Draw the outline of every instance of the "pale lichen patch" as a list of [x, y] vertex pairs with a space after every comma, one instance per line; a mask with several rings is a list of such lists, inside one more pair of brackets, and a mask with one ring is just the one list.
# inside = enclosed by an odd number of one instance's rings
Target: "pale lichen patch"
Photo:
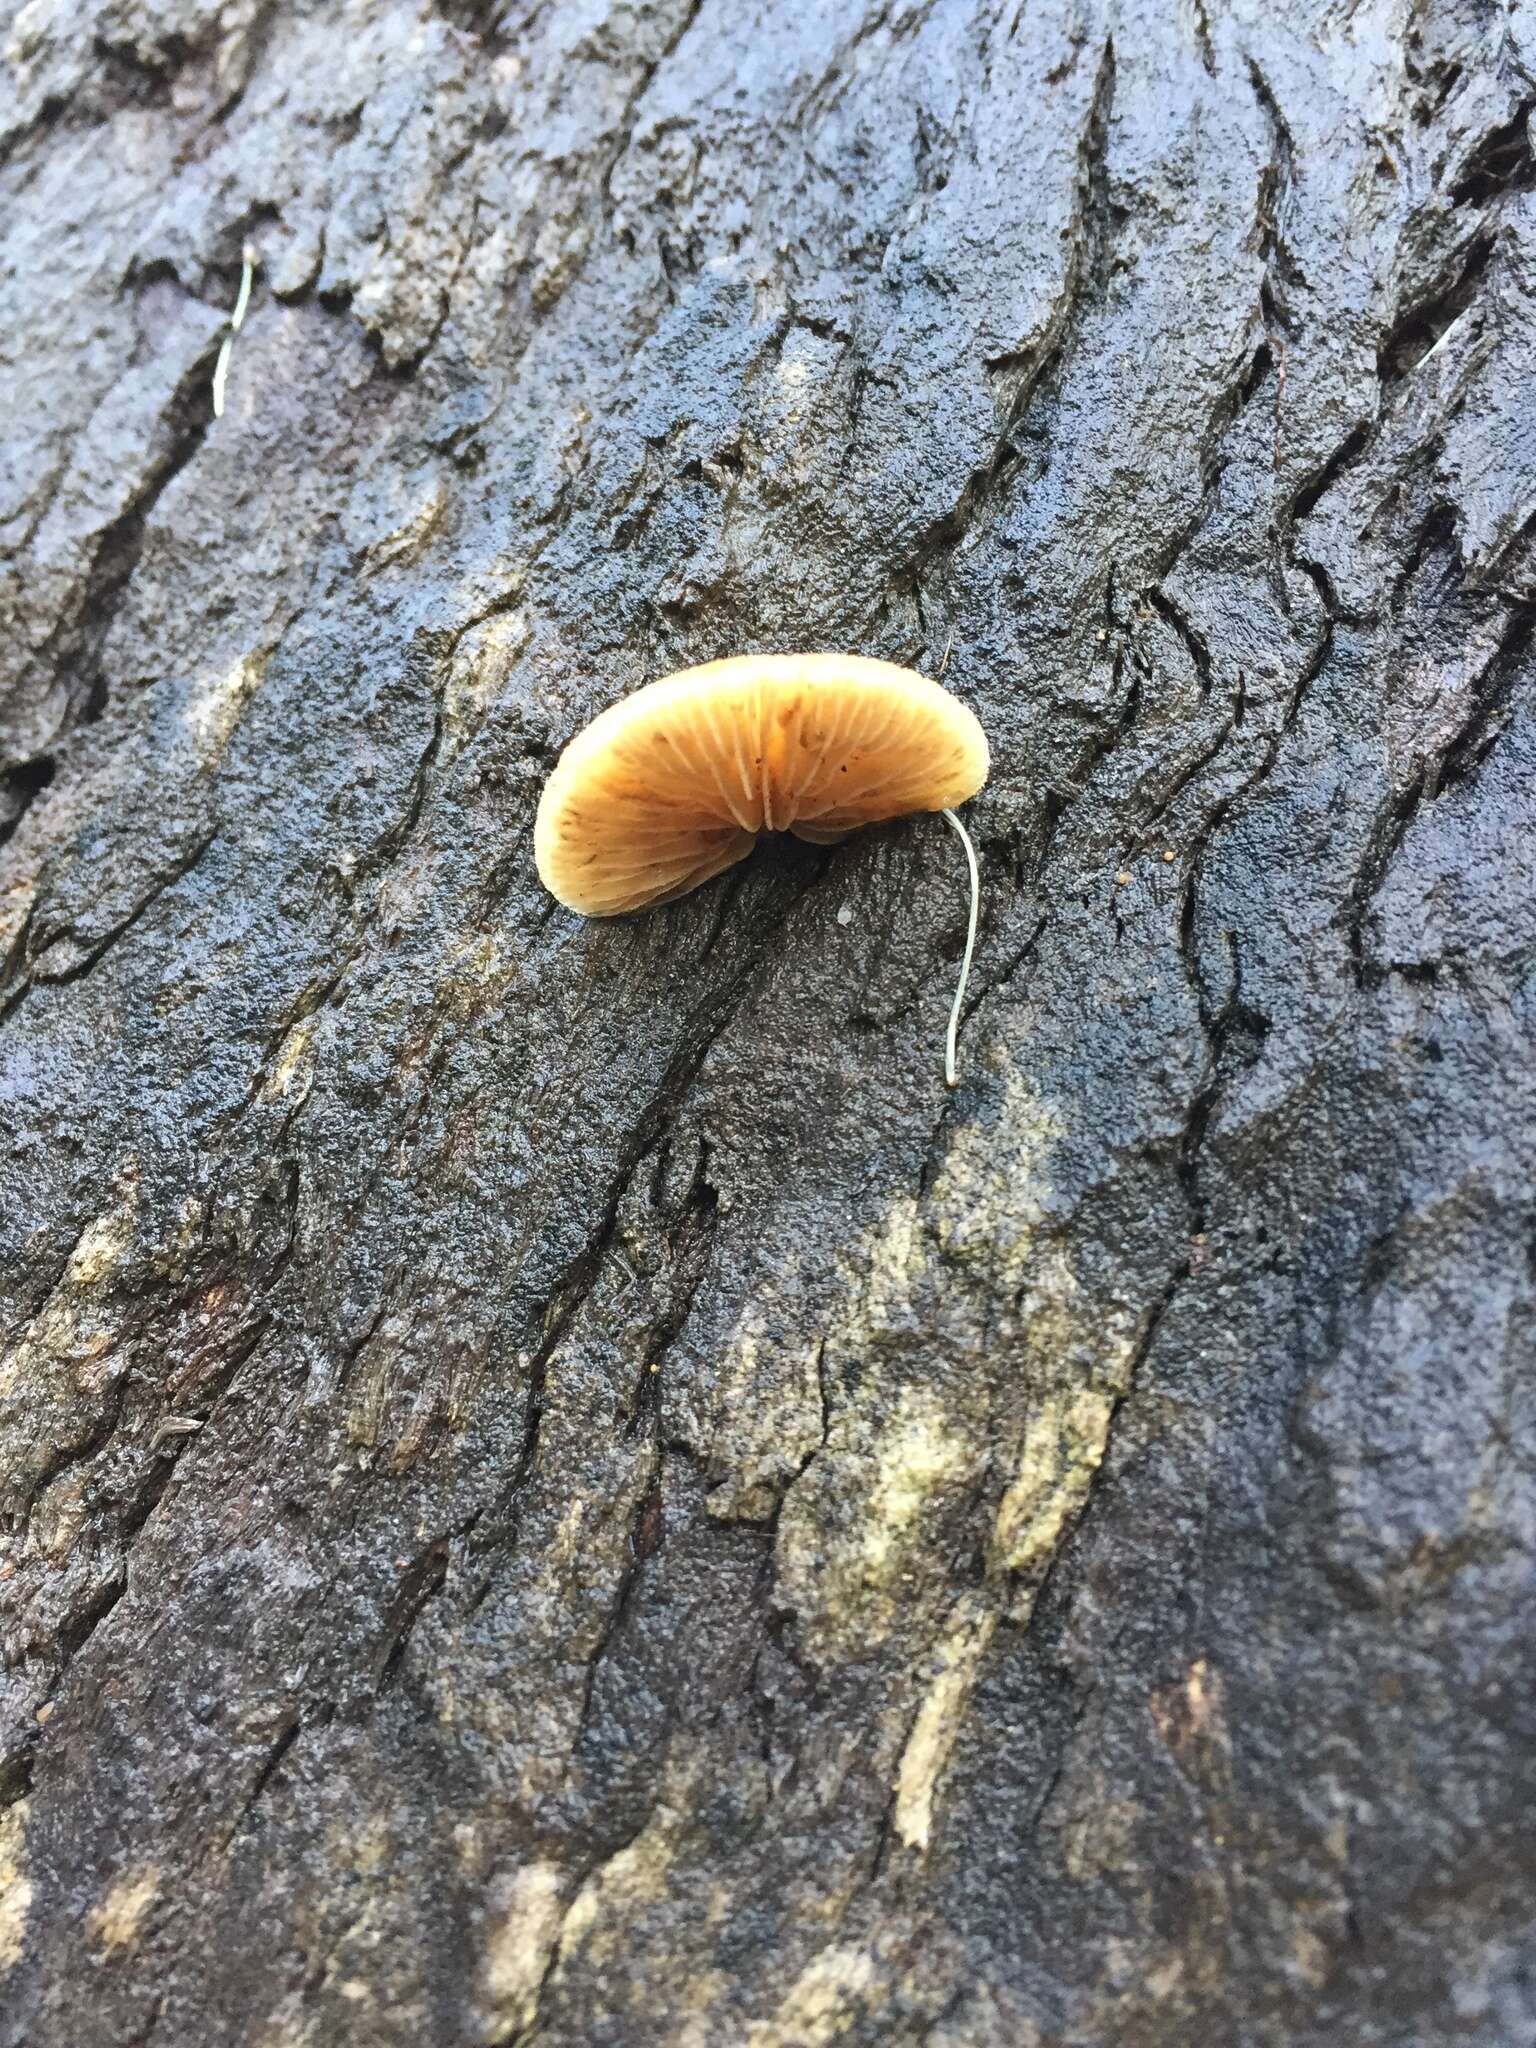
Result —
[[621, 1952], [638, 1909], [665, 1896], [677, 1847], [678, 1820], [667, 1808], [660, 1808], [635, 1840], [624, 1846], [589, 1876], [566, 1911], [558, 1936], [559, 1959], [562, 1969], [578, 1948], [584, 1949], [584, 1968], [599, 1968], [608, 1954]]
[[185, 713], [197, 755], [205, 768], [217, 766], [263, 680], [273, 651], [270, 647], [260, 647], [241, 654], [228, 669], [204, 682], [189, 698]]
[[766, 1521], [794, 1476], [801, 1471], [823, 1437], [818, 1363], [824, 1340], [782, 1333], [774, 1305], [755, 1296], [748, 1298], [729, 1337], [709, 1394], [717, 1456], [727, 1455], [730, 1470], [706, 1501], [708, 1512], [717, 1519]]
[[1015, 1578], [1012, 1610], [1016, 1620], [1027, 1618], [1036, 1590], [1067, 1532], [1084, 1507], [1107, 1450], [1115, 1409], [1131, 1385], [1141, 1328], [1127, 1311], [1087, 1303], [1064, 1250], [1050, 1243], [1038, 1247], [1015, 1296], [1029, 1401], [1009, 1480], [995, 1513], [989, 1548], [991, 1568]]
[[867, 1243], [867, 1252], [853, 1299], [853, 1310], [842, 1333], [846, 1340], [855, 1340], [865, 1332], [893, 1327], [910, 1316], [912, 1287], [923, 1261], [919, 1206], [915, 1198], [905, 1195], [894, 1202]]
[[539, 1992], [559, 1939], [565, 1907], [565, 1873], [553, 1862], [534, 1862], [516, 1871], [500, 1889], [486, 1917], [486, 1938], [479, 1971], [478, 2002], [487, 2025], [487, 2038], [503, 2039], [516, 2036], [532, 2025], [537, 2009]]
[[1060, 1823], [1063, 1863], [1071, 1879], [1084, 1883], [1131, 1866], [1135, 1850], [1137, 1831], [1143, 1820], [1142, 1810], [1130, 1801], [1103, 1797], [1102, 1784], [1095, 1774], [1089, 1791]]
[[[787, 1284], [757, 1288], [740, 1313], [727, 1356], [733, 1397], [716, 1428], [731, 1464], [710, 1504], [717, 1513], [771, 1504], [775, 1474], [769, 1424], [804, 1415], [789, 1437], [798, 1463], [778, 1517], [775, 1594], [796, 1614], [800, 1653], [825, 1669], [870, 1654], [897, 1637], [911, 1645], [919, 1710], [880, 1723], [865, 1754], [894, 1783], [894, 1831], [910, 1849], [928, 1847], [945, 1772], [999, 1619], [1025, 1620], [1055, 1556], [1087, 1502], [1108, 1448], [1116, 1407], [1130, 1387], [1147, 1313], [1084, 1291], [1069, 1253], [1052, 1164], [1071, 1136], [1025, 1075], [1001, 1066], [993, 1112], [955, 1129], [925, 1194], [902, 1196], [824, 1272], [794, 1253]], [[987, 1583], [957, 1601], [945, 1559], [975, 1536], [981, 1513]], [[739, 1397], [762, 1390], [761, 1451], [744, 1458], [755, 1425]], [[806, 1299], [824, 1303], [819, 1329], [806, 1316]]]
[[746, 2048], [827, 2048], [870, 2012], [880, 1978], [874, 1958], [865, 1948], [841, 1943], [823, 1951], [806, 1966], [771, 2018], [754, 2025], [745, 2036]]
[[318, 1025], [318, 1014], [312, 1013], [299, 1019], [286, 1033], [278, 1048], [277, 1054], [261, 1088], [261, 1099], [268, 1101], [292, 1099], [296, 1106], [304, 1100], [312, 1084], [314, 1069], [313, 1041]]
[[0, 1976], [8, 1974], [20, 1959], [24, 1950], [27, 1922], [33, 1896], [33, 1884], [25, 1863], [25, 1829], [31, 1802], [20, 1799], [0, 1814]]
[[1082, 1508], [1105, 1452], [1114, 1405], [1112, 1395], [1088, 1386], [1048, 1392], [1028, 1422], [1014, 1478], [1001, 1499], [994, 1523], [992, 1541], [993, 1558], [1003, 1569], [1029, 1577], [1037, 1576], [1053, 1555], [1067, 1527]]
[[[862, 1359], [886, 1333], [912, 1325], [912, 1288], [922, 1260], [917, 1201], [905, 1195], [894, 1202], [868, 1234], [841, 1253], [832, 1275], [815, 1272], [791, 1256], [783, 1288], [771, 1282], [753, 1290], [744, 1303], [711, 1384], [707, 1421], [713, 1465], [725, 1471], [709, 1498], [708, 1511], [719, 1519], [767, 1519], [791, 1483], [819, 1461], [828, 1419], [824, 1409], [826, 1384], [849, 1359]], [[818, 1326], [787, 1306], [804, 1294], [830, 1296], [826, 1319]], [[856, 1448], [844, 1430], [825, 1447], [834, 1460]], [[786, 1218], [786, 1239], [795, 1241], [793, 1211]]]
[[70, 1466], [45, 1487], [38, 1496], [29, 1514], [28, 1531], [30, 1546], [34, 1551], [56, 1562], [67, 1555], [89, 1520], [94, 1478], [89, 1466]]
[[1038, 1235], [1047, 1218], [1048, 1166], [1052, 1152], [1066, 1134], [1059, 1119], [1039, 1098], [1025, 1077], [1010, 1064], [1001, 1073], [1002, 1102], [995, 1119], [962, 1125], [954, 1134], [932, 1185], [929, 1207], [935, 1244], [949, 1262], [974, 1271], [999, 1291], [1017, 1291], [1026, 1283], [1035, 1255]]
[[526, 611], [520, 607], [492, 614], [462, 634], [454, 647], [442, 696], [445, 758], [451, 759], [480, 726], [491, 707], [506, 689], [515, 661], [528, 643], [530, 632]]
[[997, 1608], [983, 1594], [964, 1595], [931, 1660], [932, 1674], [904, 1750], [898, 1772], [895, 1817], [897, 1836], [910, 1848], [925, 1849], [929, 1843], [936, 1786], [948, 1761], [983, 1658], [990, 1643], [998, 1618]]
[[911, 1612], [911, 1592], [926, 1580], [925, 1562], [932, 1554], [935, 1522], [963, 1497], [988, 1452], [948, 1411], [940, 1391], [922, 1383], [892, 1386], [873, 1372], [856, 1405], [834, 1421], [827, 1448], [789, 1492], [780, 1521], [777, 1557], [780, 1592], [803, 1617], [806, 1646], [820, 1662], [862, 1654], [886, 1639]]
[[876, 1469], [862, 1524], [862, 1575], [866, 1588], [884, 1591], [903, 1566], [925, 1506], [951, 1482], [971, 1469], [973, 1447], [950, 1429], [940, 1399], [929, 1389], [911, 1385], [902, 1390], [890, 1429], [880, 1439]]
[[163, 1874], [156, 1865], [144, 1865], [125, 1872], [115, 1881], [88, 1917], [87, 1926], [90, 1938], [95, 1946], [108, 1953], [134, 1947], [141, 1937], [150, 1910], [160, 1890]]
[[125, 1176], [127, 1191], [123, 1202], [86, 1226], [72, 1252], [61, 1282], [63, 1289], [82, 1291], [95, 1288], [122, 1262], [133, 1239], [133, 1227], [138, 1205], [137, 1176]]
[[139, 1203], [137, 1172], [132, 1161], [118, 1177], [121, 1201], [85, 1226], [52, 1293], [14, 1344], [0, 1354], [0, 1498], [20, 1509], [31, 1487], [50, 1470], [59, 1453], [89, 1436], [117, 1363], [112, 1355], [120, 1337], [120, 1319], [113, 1311], [113, 1288], [135, 1252]]

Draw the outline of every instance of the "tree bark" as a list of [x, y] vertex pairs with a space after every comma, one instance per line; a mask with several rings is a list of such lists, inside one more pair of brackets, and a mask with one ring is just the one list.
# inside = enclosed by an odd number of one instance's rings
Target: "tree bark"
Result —
[[[469, 1], [35, 0], [3, 9], [4, 764], [0, 1446], [0, 2042], [11, 2048], [529, 2047], [1532, 2043], [1536, 1240], [1536, 322], [1531, 19], [1465, 0], [1007, 0]], [[966, 910], [956, 846], [933, 818], [825, 849], [783, 844], [654, 916], [585, 925], [540, 890], [530, 832], [544, 773], [587, 717], [647, 677], [735, 651], [846, 647], [941, 673], [989, 730], [995, 775], [972, 809], [986, 898], [955, 1092], [939, 1056]], [[260, 261], [217, 418], [211, 382], [249, 243]]]

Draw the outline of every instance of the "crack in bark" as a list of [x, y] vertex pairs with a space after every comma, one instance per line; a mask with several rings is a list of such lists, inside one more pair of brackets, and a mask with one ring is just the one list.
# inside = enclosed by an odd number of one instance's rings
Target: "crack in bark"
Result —
[[1530, 189], [1536, 182], [1536, 157], [1532, 153], [1529, 130], [1530, 116], [1536, 108], [1536, 98], [1525, 98], [1507, 122], [1489, 132], [1473, 154], [1450, 194], [1453, 205], [1483, 207], [1508, 193]]
[[591, 1719], [592, 1704], [599, 1671], [624, 1627], [651, 1551], [642, 1547], [638, 1536], [646, 1516], [660, 1506], [661, 1451], [658, 1445], [645, 1492], [639, 1502], [631, 1526], [629, 1558], [621, 1574], [615, 1598], [603, 1620], [598, 1640], [585, 1664], [583, 1687], [567, 1767], [568, 1775], [574, 1768], [576, 1756]]
[[991, 453], [968, 477], [953, 508], [920, 537], [904, 570], [895, 579], [898, 587], [908, 582], [918, 588], [927, 575], [942, 591], [957, 556], [974, 545], [981, 526], [1005, 492], [1021, 460], [1014, 442], [1036, 392], [1061, 364], [1089, 300], [1104, 289], [1113, 228], [1107, 189], [1108, 134], [1113, 112], [1115, 77], [1113, 40], [1104, 43], [1090, 109], [1079, 140], [1076, 203], [1068, 229], [1070, 256], [1058, 305], [1036, 347], [1025, 355], [994, 358], [988, 371], [1016, 377]]
[[284, 1718], [284, 1723], [271, 1749], [259, 1768], [248, 1793], [225, 1836], [226, 1846], [232, 1842], [246, 1820], [258, 1804], [275, 1774], [296, 1743], [303, 1728], [299, 1712], [294, 1708]]
[[[783, 924], [822, 881], [835, 850], [831, 848], [768, 926], [760, 942], [750, 950], [732, 980], [695, 1014], [656, 1091], [632, 1127], [611, 1176], [594, 1227], [545, 1307], [545, 1330], [527, 1366], [529, 1394], [523, 1441], [513, 1473], [494, 1501], [476, 1515], [474, 1523], [505, 1531], [494, 1547], [514, 1549], [517, 1541], [516, 1502], [536, 1462], [542, 1420], [544, 1375], [550, 1358], [563, 1342], [598, 1287], [616, 1234], [621, 1206], [641, 1168], [673, 1126], [708, 1055], [745, 1005], [763, 967], [771, 960], [777, 936]], [[468, 1612], [476, 1611], [488, 1595], [493, 1577], [488, 1574], [470, 1600]]]
[[119, 513], [97, 533], [90, 560], [79, 578], [79, 598], [66, 618], [58, 623], [38, 651], [37, 662], [57, 684], [82, 677], [86, 687], [67, 690], [69, 710], [50, 744], [55, 745], [76, 724], [97, 723], [107, 707], [108, 687], [102, 664], [104, 644], [142, 556], [147, 523], [161, 497], [199, 452], [212, 421], [211, 365], [222, 337], [216, 333], [209, 337], [173, 392], [157, 426], [163, 443]]
[[631, 146], [640, 108], [662, 66], [670, 59], [698, 18], [704, 0], [685, 0], [678, 22], [655, 57], [645, 64], [620, 113], [618, 138], [598, 177], [598, 186], [605, 208], [609, 209], [613, 206], [612, 179]]
[[1236, 722], [1231, 716], [1225, 719], [1208, 745], [1192, 762], [1177, 772], [1162, 796], [1142, 819], [1135, 836], [1126, 845], [1127, 858], [1147, 850], [1156, 836], [1153, 829], [1178, 799], [1219, 757], [1234, 734]]
[[[116, 1511], [116, 1533], [122, 1548], [108, 1589], [59, 1624], [56, 1637], [61, 1659], [53, 1698], [60, 1696], [67, 1675], [127, 1591], [129, 1568], [135, 1543], [159, 1507], [196, 1439], [187, 1435], [150, 1446], [139, 1478]], [[87, 1443], [55, 1461], [37, 1482], [21, 1514], [25, 1521], [48, 1486], [66, 1471], [98, 1460], [114, 1441], [121, 1427], [131, 1376], [125, 1372], [119, 1383], [113, 1407]], [[238, 1339], [225, 1364], [200, 1393], [198, 1405], [208, 1407], [210, 1421], [274, 1321], [271, 1314], [259, 1315], [248, 1334]]]
[[22, 823], [33, 803], [54, 781], [57, 765], [56, 749], [51, 747], [12, 765], [0, 777], [0, 848], [4, 847]]
[[[1207, 699], [1211, 685], [1211, 657], [1209, 647], [1179, 606], [1171, 599], [1160, 582], [1144, 594], [1145, 600], [1170, 626], [1182, 642], [1189, 656], [1195, 673], [1200, 696]], [[1198, 518], [1190, 538], [1203, 522]]]
[[1260, 178], [1256, 223], [1264, 272], [1261, 284], [1261, 308], [1265, 316], [1266, 328], [1277, 327], [1283, 336], [1291, 324], [1281, 289], [1295, 270], [1284, 240], [1284, 217], [1294, 188], [1295, 150], [1293, 134], [1275, 93], [1257, 59], [1249, 55], [1247, 66], [1249, 81], [1270, 136], [1270, 159]]
[[1405, 378], [1423, 363], [1463, 315], [1476, 303], [1495, 249], [1495, 236], [1482, 229], [1460, 250], [1440, 284], [1400, 312], [1393, 325], [1377, 346], [1377, 376], [1385, 389]]
[[375, 1660], [376, 1666], [373, 1689], [376, 1695], [390, 1689], [398, 1675], [410, 1635], [431, 1601], [444, 1587], [451, 1559], [452, 1534], [444, 1534], [435, 1539], [418, 1559], [414, 1560], [402, 1577], [386, 1625], [385, 1637]]
[[41, 138], [61, 129], [102, 128], [123, 111], [153, 109], [169, 112], [173, 108], [175, 90], [184, 73], [197, 65], [210, 66], [221, 27], [216, 13], [205, 17], [208, 24], [202, 41], [172, 29], [150, 56], [126, 35], [114, 42], [101, 32], [93, 38], [93, 90], [47, 97], [33, 117], [8, 136], [0, 137], [0, 170]]
[[[127, 935], [166, 892], [190, 875], [220, 835], [218, 826], [208, 830], [171, 869], [154, 883], [131, 911], [69, 966], [51, 974], [22, 973], [22, 977], [0, 1003], [0, 1024], [10, 1017], [32, 990], [39, 987], [59, 987], [82, 979], [119, 941]], [[48, 946], [67, 936], [67, 931], [49, 935]]]
[[1404, 788], [1390, 796], [1373, 821], [1362, 861], [1348, 900], [1346, 929], [1351, 971], [1357, 989], [1377, 986], [1388, 970], [1365, 958], [1365, 927], [1402, 842], [1426, 801], [1433, 801], [1442, 790], [1466, 779], [1496, 743], [1499, 728], [1496, 722], [1526, 666], [1524, 659], [1536, 627], [1536, 611], [1524, 607], [1511, 611], [1496, 648], [1478, 676], [1470, 708], [1460, 727], [1438, 751], [1427, 758]]

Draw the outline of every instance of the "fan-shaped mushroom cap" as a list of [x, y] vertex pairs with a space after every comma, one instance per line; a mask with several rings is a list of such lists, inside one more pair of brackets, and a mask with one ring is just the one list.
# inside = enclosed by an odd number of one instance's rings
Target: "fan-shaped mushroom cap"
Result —
[[973, 795], [987, 779], [988, 743], [973, 713], [942, 686], [904, 667], [861, 657], [819, 654], [733, 658], [686, 670], [649, 684], [599, 715], [569, 743], [543, 789], [535, 826], [535, 856], [542, 881], [561, 902], [589, 916], [613, 915], [675, 899], [745, 856], [763, 831], [789, 830], [805, 840], [829, 843], [864, 825], [912, 812], [946, 810]]

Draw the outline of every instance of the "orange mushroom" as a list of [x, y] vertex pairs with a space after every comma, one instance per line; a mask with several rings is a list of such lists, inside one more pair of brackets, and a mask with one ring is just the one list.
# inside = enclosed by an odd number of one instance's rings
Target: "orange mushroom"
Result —
[[988, 743], [973, 713], [941, 685], [893, 663], [836, 654], [739, 657], [685, 670], [643, 687], [596, 717], [566, 748], [543, 790], [535, 825], [535, 855], [541, 880], [561, 902], [587, 916], [608, 916], [671, 902], [749, 854], [761, 832], [786, 830], [805, 840], [829, 844], [868, 824], [923, 810], [943, 812], [964, 840], [973, 880], [969, 938], [950, 1030], [946, 1072], [954, 1084], [953, 1040], [975, 935], [978, 887], [974, 851], [952, 809], [982, 787], [989, 769]]

